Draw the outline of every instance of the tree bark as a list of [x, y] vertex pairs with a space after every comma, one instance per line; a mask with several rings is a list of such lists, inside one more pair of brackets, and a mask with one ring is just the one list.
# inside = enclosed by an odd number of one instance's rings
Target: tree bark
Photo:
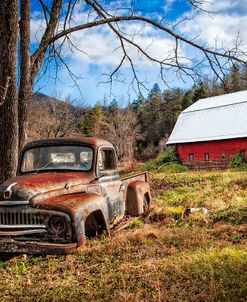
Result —
[[16, 77], [17, 63], [18, 32], [18, 0], [1, 0], [0, 3], [0, 79], [0, 103], [3, 103], [0, 107], [0, 182], [15, 175], [17, 165], [18, 153], [18, 112], [17, 89]]
[[19, 25], [20, 31], [20, 83], [18, 101], [18, 107], [19, 129], [19, 151], [21, 150], [25, 143], [27, 139], [28, 115], [28, 112], [30, 107], [30, 103], [32, 95], [32, 87], [30, 73], [31, 75], [30, 56], [30, 0], [21, 0], [20, 19]]
[[58, 24], [59, 18], [60, 15], [62, 10], [63, 0], [57, 0], [52, 2], [52, 6], [50, 16], [50, 18], [45, 31], [41, 40], [40, 44], [38, 48], [34, 53], [31, 58], [31, 62], [32, 66], [31, 71], [31, 78], [33, 82], [35, 78], [38, 74], [45, 58], [47, 47], [48, 47], [50, 43], [48, 41], [54, 36], [56, 28]]

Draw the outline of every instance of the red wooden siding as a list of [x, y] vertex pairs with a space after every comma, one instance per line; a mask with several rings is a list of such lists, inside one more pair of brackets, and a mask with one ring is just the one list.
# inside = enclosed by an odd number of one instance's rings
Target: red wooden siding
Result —
[[[181, 161], [184, 163], [192, 164], [189, 159], [193, 153], [194, 159], [194, 166], [197, 162], [206, 165], [213, 162], [221, 164], [222, 167], [227, 165], [234, 154], [240, 151], [244, 151], [247, 152], [247, 138], [241, 138], [239, 139], [233, 139], [213, 141], [188, 143], [178, 144], [177, 147], [178, 153]], [[226, 160], [221, 159], [224, 152], [226, 155]], [[208, 152], [208, 156], [204, 155]], [[204, 160], [209, 157], [209, 160]]]

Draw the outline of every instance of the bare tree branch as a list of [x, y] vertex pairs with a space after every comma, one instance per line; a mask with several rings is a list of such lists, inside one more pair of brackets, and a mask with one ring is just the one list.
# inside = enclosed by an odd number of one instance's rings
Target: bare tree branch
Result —
[[43, 0], [39, 0], [40, 3], [43, 10], [44, 17], [46, 21], [46, 25], [48, 25], [49, 21], [48, 20], [48, 16], [50, 16], [50, 12], [45, 4]]
[[[31, 59], [32, 61], [32, 68], [31, 77], [33, 81], [34, 79], [38, 73], [45, 56], [45, 52], [49, 44], [47, 44], [47, 40], [49, 40], [54, 34], [58, 22], [62, 7], [63, 1], [61, 0], [55, 0], [57, 1], [53, 1], [53, 4], [51, 9], [50, 18], [47, 26], [43, 36], [40, 43], [39, 47], [35, 53], [33, 54]], [[42, 49], [42, 51], [38, 50]]]
[[118, 16], [114, 17], [96, 21], [76, 26], [63, 31], [61, 31], [46, 41], [47, 44], [42, 46], [36, 51], [37, 55], [45, 50], [45, 49], [49, 44], [53, 43], [66, 35], [82, 30], [95, 27], [106, 24], [110, 24], [115, 22], [132, 21], [141, 21], [148, 24], [152, 25], [157, 28], [167, 33], [173, 37], [191, 46], [204, 52], [205, 51], [210, 54], [216, 55], [216, 56], [220, 57], [239, 62], [240, 63], [246, 65], [246, 61], [233, 55], [228, 50], [220, 52], [216, 50], [212, 50], [196, 43], [176, 33], [168, 28], [157, 22], [146, 17], [138, 16]]
[[[71, 34], [85, 29], [94, 28], [104, 25], [108, 25], [111, 31], [115, 34], [119, 41], [123, 54], [118, 65], [109, 76], [109, 80], [107, 82], [112, 84], [114, 78], [120, 70], [126, 60], [129, 62], [133, 77], [132, 84], [135, 82], [138, 88], [141, 86], [147, 88], [139, 81], [136, 67], [126, 47], [130, 45], [137, 50], [138, 54], [145, 57], [148, 61], [156, 63], [160, 66], [160, 77], [166, 82], [164, 75], [164, 69], [168, 69], [173, 68], [179, 77], [188, 76], [192, 79], [200, 75], [200, 69], [207, 66], [210, 67], [220, 81], [224, 81], [224, 65], [231, 65], [235, 62], [240, 64], [246, 67], [246, 53], [240, 50], [241, 42], [238, 38], [234, 49], [210, 48], [205, 45], [196, 42], [196, 39], [190, 39], [176, 32], [177, 27], [184, 19], [180, 22], [174, 25], [168, 23], [163, 19], [158, 21], [149, 17], [136, 14], [131, 5], [127, 8], [111, 8], [107, 9], [96, 0], [84, 0], [84, 2], [93, 9], [88, 11], [88, 17], [93, 16], [93, 21], [89, 20], [85, 23], [70, 27], [70, 22], [76, 4], [79, 0], [69, 0], [66, 7], [67, 11], [63, 20], [63, 29], [55, 33], [62, 7], [62, 0], [52, 2], [53, 6], [51, 10], [49, 23], [38, 48], [32, 56], [33, 69], [32, 78], [36, 76], [45, 57], [45, 54], [48, 48], [53, 49], [53, 56], [58, 57], [68, 71], [68, 66], [62, 58], [61, 50], [65, 44], [69, 46], [71, 51], [75, 50], [80, 51], [88, 55], [87, 53], [75, 45], [70, 37]], [[150, 25], [156, 29], [169, 35], [174, 38], [174, 49], [162, 60], [154, 57], [142, 46], [135, 42], [134, 37], [140, 33], [135, 33], [131, 35], [122, 31], [119, 25], [124, 22], [139, 22]], [[190, 60], [179, 55], [179, 45], [183, 43], [200, 51], [204, 57], [198, 62]], [[188, 0], [192, 7], [205, 11], [202, 6], [207, 2], [203, 0]], [[182, 63], [183, 58], [185, 63]], [[125, 13], [121, 10], [124, 9]]]

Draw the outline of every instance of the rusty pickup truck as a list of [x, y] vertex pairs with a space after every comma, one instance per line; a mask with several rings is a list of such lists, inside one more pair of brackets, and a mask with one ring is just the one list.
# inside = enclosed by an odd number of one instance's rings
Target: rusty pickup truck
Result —
[[84, 244], [86, 239], [105, 233], [110, 234], [110, 226], [116, 217], [120, 218], [125, 215], [134, 216], [140, 215], [148, 209], [151, 199], [150, 190], [146, 173], [120, 179], [117, 167], [117, 156], [113, 145], [108, 141], [96, 138], [65, 138], [61, 139], [50, 139], [30, 142], [22, 150], [18, 167], [17, 176], [4, 182], [0, 186], [0, 252], [10, 252], [40, 254], [68, 254]]

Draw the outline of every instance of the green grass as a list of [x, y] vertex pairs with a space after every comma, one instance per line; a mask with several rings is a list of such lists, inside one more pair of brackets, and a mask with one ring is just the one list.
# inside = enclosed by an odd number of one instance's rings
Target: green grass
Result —
[[[150, 177], [153, 197], [152, 210], [148, 216], [133, 220], [129, 228], [110, 237], [102, 237], [88, 241], [86, 246], [77, 250], [75, 255], [38, 257], [18, 255], [8, 260], [0, 260], [0, 301], [137, 301], [247, 301], [247, 198], [247, 173], [234, 171], [218, 172], [152, 173]], [[208, 215], [199, 212], [184, 216], [184, 211], [189, 207], [204, 207], [211, 211]]]
[[144, 170], [157, 173], [177, 173], [184, 172], [188, 170], [186, 167], [181, 164], [173, 147], [168, 147], [167, 149], [156, 158], [149, 161], [143, 168]]

